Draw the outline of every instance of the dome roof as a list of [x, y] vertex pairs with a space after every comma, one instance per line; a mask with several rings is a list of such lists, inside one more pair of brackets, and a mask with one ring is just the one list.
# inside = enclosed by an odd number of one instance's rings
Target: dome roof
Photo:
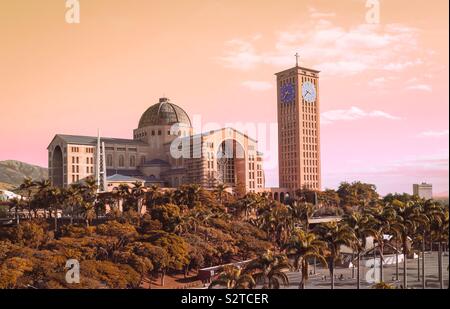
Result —
[[172, 103], [170, 103], [168, 98], [160, 98], [158, 103], [151, 106], [143, 113], [140, 119], [138, 128], [157, 125], [172, 125], [178, 123], [184, 124], [192, 127], [190, 119], [186, 112], [178, 106]]

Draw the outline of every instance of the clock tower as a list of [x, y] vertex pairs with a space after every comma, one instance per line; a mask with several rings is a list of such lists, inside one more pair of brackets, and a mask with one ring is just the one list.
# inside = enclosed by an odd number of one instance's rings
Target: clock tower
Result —
[[276, 73], [277, 81], [278, 148], [279, 170], [279, 187], [289, 189], [290, 192], [304, 188], [315, 190], [321, 190], [320, 135], [320, 114], [319, 79], [319, 71], [298, 66], [298, 55], [296, 55], [297, 59], [295, 67]]

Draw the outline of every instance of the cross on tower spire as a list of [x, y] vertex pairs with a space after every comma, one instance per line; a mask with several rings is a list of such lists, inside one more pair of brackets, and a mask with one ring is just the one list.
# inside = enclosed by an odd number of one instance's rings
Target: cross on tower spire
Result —
[[300, 54], [299, 56], [298, 51], [295, 55], [296, 59], [296, 67], [298, 67], [299, 60]]

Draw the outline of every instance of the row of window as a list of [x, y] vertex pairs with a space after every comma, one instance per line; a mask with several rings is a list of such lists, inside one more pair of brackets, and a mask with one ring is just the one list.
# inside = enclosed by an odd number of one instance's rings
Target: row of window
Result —
[[317, 135], [317, 131], [313, 129], [303, 129], [303, 133], [304, 135], [315, 136]]
[[[187, 132], [182, 131], [180, 130], [179, 129], [177, 133], [173, 132], [175, 131], [167, 130], [167, 136], [187, 136]], [[134, 135], [134, 139], [138, 139], [147, 136], [147, 132], [145, 131], [137, 133]], [[162, 130], [151, 130], [150, 135], [153, 136], [160, 136], [163, 134]]]
[[305, 128], [309, 128], [316, 129], [317, 127], [317, 123], [315, 122], [309, 121], [305, 121], [302, 123], [302, 127]]
[[303, 136], [303, 142], [306, 143], [316, 143], [316, 145], [318, 141], [317, 137], [307, 136]]
[[302, 106], [302, 112], [305, 113], [309, 113], [316, 114], [316, 107], [314, 106]]
[[318, 158], [318, 153], [316, 152], [303, 152], [303, 156], [306, 158]]
[[303, 150], [316, 151], [317, 151], [318, 148], [317, 145], [313, 144], [303, 144]]
[[[80, 162], [80, 157], [76, 156], [77, 157], [73, 156], [71, 162], [72, 160], [72, 164], [79, 164]], [[94, 158], [92, 157], [87, 157], [85, 162], [87, 163], [85, 164], [94, 164]]]
[[304, 113], [302, 114], [302, 118], [305, 122], [306, 120], [311, 121], [317, 121], [317, 115], [308, 113]]
[[318, 173], [318, 168], [316, 167], [306, 167], [305, 165], [304, 170], [304, 172], [307, 173]]
[[303, 160], [304, 165], [309, 166], [318, 166], [318, 161], [316, 160]]
[[[81, 148], [82, 149], [84, 149], [85, 153], [92, 153], [90, 154], [94, 153], [94, 148], [92, 147], [84, 147], [86, 148]], [[79, 153], [79, 151], [80, 153], [80, 147], [76, 146], [71, 146], [70, 149], [71, 152]], [[66, 148], [65, 147], [64, 152], [66, 152]]]
[[[113, 155], [111, 154], [107, 154], [106, 157], [106, 164], [108, 167], [112, 167], [113, 165]], [[118, 166], [121, 167], [125, 167], [125, 156], [123, 155], [119, 155], [118, 158]], [[132, 155], [132, 156], [129, 157], [129, 167], [136, 167], [136, 157]], [[144, 163], [145, 161], [145, 157], [142, 157], [141, 159], [141, 163]]]
[[318, 189], [318, 182], [313, 182], [315, 183], [308, 183], [304, 184], [304, 188], [305, 187], [308, 189]]
[[72, 182], [74, 182], [79, 181], [80, 177], [79, 179], [79, 175], [72, 175]]

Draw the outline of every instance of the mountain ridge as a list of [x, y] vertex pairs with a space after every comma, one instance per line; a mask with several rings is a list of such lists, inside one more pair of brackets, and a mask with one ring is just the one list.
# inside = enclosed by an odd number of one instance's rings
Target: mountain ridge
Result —
[[40, 180], [48, 178], [48, 169], [43, 167], [16, 160], [5, 160], [0, 162], [0, 188], [7, 189], [12, 189], [18, 186], [22, 183], [24, 178], [29, 177], [35, 180]]

